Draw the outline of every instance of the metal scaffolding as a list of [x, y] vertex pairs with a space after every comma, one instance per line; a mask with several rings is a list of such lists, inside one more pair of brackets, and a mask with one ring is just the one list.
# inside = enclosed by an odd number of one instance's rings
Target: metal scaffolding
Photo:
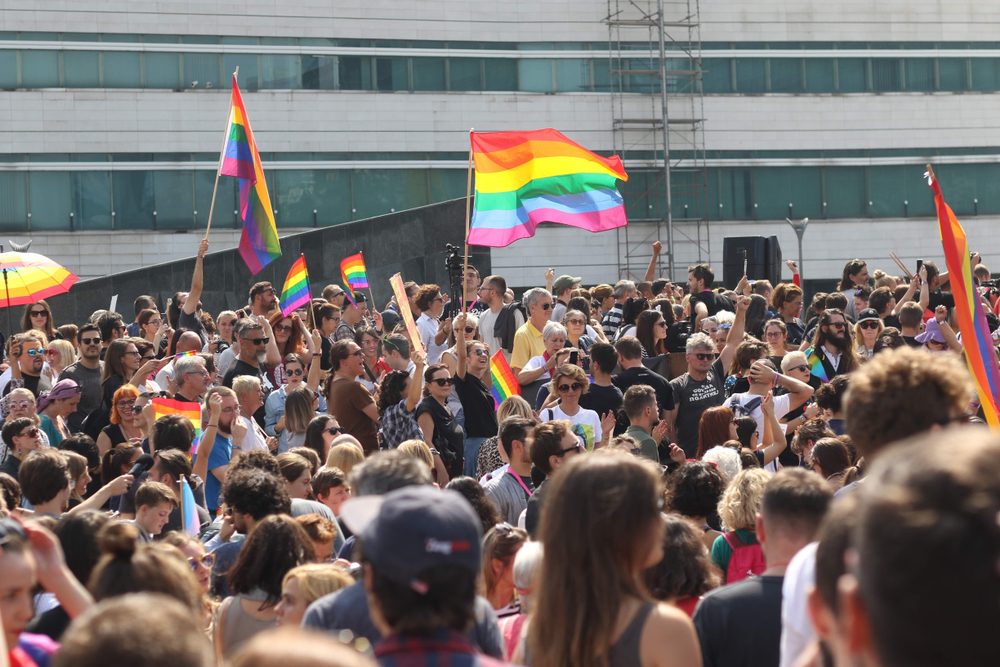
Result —
[[[651, 243], [657, 239], [665, 242], [657, 273], [675, 280], [684, 278], [676, 272], [691, 263], [706, 261], [710, 254], [708, 227], [708, 192], [705, 152], [699, 0], [608, 0], [609, 59], [614, 145], [615, 154], [621, 155], [631, 180], [625, 186], [629, 225], [618, 230], [618, 278], [641, 279], [652, 255]], [[631, 178], [642, 173], [650, 178]]]

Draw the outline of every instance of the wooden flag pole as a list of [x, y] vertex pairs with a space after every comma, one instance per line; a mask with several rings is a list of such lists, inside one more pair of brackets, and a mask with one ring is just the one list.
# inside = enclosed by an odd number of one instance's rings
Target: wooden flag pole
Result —
[[[470, 208], [473, 171], [473, 154], [472, 137], [474, 132], [474, 128], [470, 128], [470, 145], [468, 166], [467, 187], [466, 211], [465, 234], [465, 243], [464, 264], [462, 278], [461, 300], [460, 307], [461, 312], [465, 312], [466, 309], [464, 297], [467, 277], [469, 252], [470, 219], [471, 213]], [[452, 312], [455, 312], [453, 308]]]
[[[207, 239], [210, 231], [219, 178], [224, 159], [225, 150], [230, 131], [230, 122], [232, 115], [232, 93], [230, 96], [230, 103], [227, 115], [226, 126], [225, 132], [220, 153], [219, 163], [218, 163], [207, 225], [204, 238]], [[238, 76], [239, 66], [237, 66], [234, 73], [234, 78]]]

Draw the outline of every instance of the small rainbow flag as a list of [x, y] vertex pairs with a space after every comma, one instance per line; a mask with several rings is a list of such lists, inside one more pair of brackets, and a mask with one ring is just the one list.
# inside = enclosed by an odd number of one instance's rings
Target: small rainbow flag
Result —
[[183, 475], [180, 479], [181, 495], [181, 507], [182, 527], [184, 532], [193, 537], [198, 537], [201, 532], [200, 522], [196, 506], [196, 502], [190, 484]]
[[[345, 258], [341, 263], [342, 278], [350, 293], [352, 298], [355, 294], [355, 289], [364, 289], [369, 288], [365, 265], [362, 254], [359, 252], [358, 254]], [[353, 297], [350, 302], [354, 303]]]
[[154, 411], [155, 419], [171, 414], [178, 414], [185, 417], [190, 420], [195, 429], [196, 437], [201, 434], [201, 409], [199, 403], [182, 401], [166, 398], [153, 398], [152, 402], [154, 406]]
[[311, 298], [307, 266], [303, 254], [293, 264], [286, 278], [280, 299], [282, 306], [282, 314], [287, 317], [298, 308], [309, 303]]
[[807, 362], [810, 367], [811, 375], [817, 378], [824, 384], [829, 382], [825, 367], [823, 365], [819, 356], [816, 351], [816, 349], [811, 347], [806, 351]]
[[179, 353], [175, 355], [175, 359], [179, 359], [183, 357], [196, 356], [197, 352], [193, 350], [191, 351], [190, 351]]
[[239, 247], [239, 252], [254, 276], [280, 255], [281, 251], [266, 183], [256, 143], [234, 73], [229, 123], [226, 143], [220, 165], [220, 174], [239, 178], [240, 192], [240, 217], [244, 223]]
[[967, 238], [963, 228], [944, 199], [937, 179], [928, 165], [928, 182], [933, 191], [944, 252], [951, 279], [950, 283], [955, 302], [955, 310], [962, 338], [966, 361], [973, 378], [986, 421], [993, 430], [1000, 430], [1000, 408], [997, 401], [997, 393], [1000, 388], [1000, 372], [989, 327], [985, 318], [983, 303], [974, 283]]
[[503, 354], [503, 350], [499, 350], [490, 360], [490, 369], [492, 377], [491, 395], [493, 395], [497, 408], [507, 398], [512, 395], [520, 395], [520, 386]]
[[552, 128], [526, 132], [472, 133], [471, 140], [476, 174], [474, 211], [467, 243], [472, 245], [504, 247], [519, 239], [533, 236], [538, 225], [543, 222], [561, 223], [597, 233], [627, 225], [624, 202], [617, 190], [617, 181], [629, 179], [619, 157], [603, 158], [585, 149]]

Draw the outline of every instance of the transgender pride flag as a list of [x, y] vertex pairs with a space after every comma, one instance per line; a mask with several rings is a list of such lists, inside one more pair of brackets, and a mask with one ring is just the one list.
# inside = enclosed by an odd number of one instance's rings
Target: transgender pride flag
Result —
[[187, 534], [197, 538], [201, 533], [200, 522], [192, 490], [186, 478], [181, 476], [180, 482], [181, 492], [181, 506], [183, 530]]

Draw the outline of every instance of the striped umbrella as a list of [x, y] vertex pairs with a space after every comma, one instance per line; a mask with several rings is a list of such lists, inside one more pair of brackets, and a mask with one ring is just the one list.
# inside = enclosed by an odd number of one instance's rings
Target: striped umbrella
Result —
[[3, 275], [3, 283], [0, 287], [0, 307], [7, 307], [8, 317], [8, 330], [12, 333], [10, 309], [11, 306], [33, 303], [50, 296], [67, 292], [79, 278], [54, 261], [40, 254], [23, 252], [0, 252], [0, 271]]

